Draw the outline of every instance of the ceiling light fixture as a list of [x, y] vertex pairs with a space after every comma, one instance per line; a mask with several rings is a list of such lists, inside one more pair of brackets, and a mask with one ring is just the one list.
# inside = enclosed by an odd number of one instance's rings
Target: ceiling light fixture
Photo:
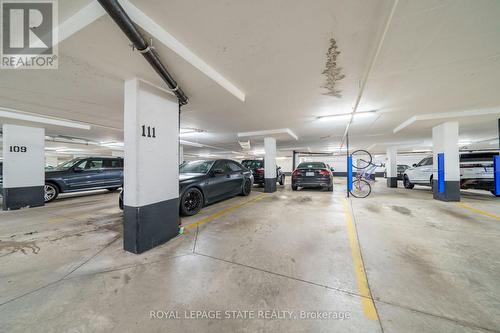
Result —
[[0, 117], [31, 122], [39, 123], [58, 126], [79, 129], [90, 130], [91, 126], [87, 124], [82, 123], [54, 117], [40, 116], [26, 112], [8, 108], [0, 107]]
[[124, 143], [122, 142], [116, 142], [113, 141], [109, 142], [100, 142], [100, 146], [108, 148], [118, 149], [123, 150], [124, 148]]
[[265, 151], [263, 150], [256, 150], [252, 151], [252, 154], [255, 155], [264, 155], [265, 153]]
[[370, 117], [374, 115], [377, 111], [378, 110], [372, 110], [368, 111], [358, 111], [356, 114], [350, 113], [335, 114], [320, 116], [316, 117], [317, 120], [327, 120], [331, 118], [337, 118], [337, 119], [341, 118], [345, 118], [347, 119], [353, 116], [357, 118], [364, 117]]
[[206, 130], [195, 128], [190, 127], [186, 127], [184, 128], [180, 128], [179, 131], [180, 135], [195, 133], [201, 133], [206, 132]]

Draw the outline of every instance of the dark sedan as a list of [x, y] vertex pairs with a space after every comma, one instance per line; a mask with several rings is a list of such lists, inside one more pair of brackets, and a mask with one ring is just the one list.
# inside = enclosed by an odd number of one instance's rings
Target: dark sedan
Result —
[[[232, 160], [198, 160], [183, 163], [179, 168], [179, 210], [182, 215], [189, 216], [197, 214], [203, 206], [238, 195], [248, 196], [251, 192], [253, 181], [253, 177], [252, 173], [240, 164]], [[123, 193], [120, 197], [120, 208], [123, 208]]]
[[[254, 183], [257, 184], [262, 185], [265, 183], [264, 172], [264, 160], [243, 160], [241, 164], [248, 169], [251, 170], [254, 177]], [[285, 181], [285, 176], [282, 171], [280, 167], [277, 166], [276, 171], [276, 180], [280, 185], [284, 185]]]
[[300, 187], [318, 187], [325, 188], [329, 191], [333, 191], [333, 176], [331, 171], [325, 163], [321, 162], [308, 162], [304, 163], [300, 163], [297, 168], [293, 171], [292, 176], [292, 190], [296, 190]]

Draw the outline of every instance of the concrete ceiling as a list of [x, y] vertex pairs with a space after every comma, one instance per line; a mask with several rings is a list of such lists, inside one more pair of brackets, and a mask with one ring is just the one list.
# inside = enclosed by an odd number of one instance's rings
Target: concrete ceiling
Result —
[[[300, 139], [279, 140], [279, 151], [285, 153], [289, 149], [335, 150], [340, 145], [349, 117], [316, 118], [320, 116], [350, 113], [360, 88], [360, 83], [369, 66], [394, 2], [390, 0], [355, 1], [350, 0], [276, 1], [130, 0], [133, 4], [243, 92], [247, 100], [241, 101], [173, 51], [155, 39], [154, 44], [164, 62], [190, 98], [190, 104], [183, 109], [181, 126], [199, 128], [205, 132], [182, 135], [182, 139], [204, 144], [211, 147], [185, 147], [187, 152], [196, 153], [217, 152], [242, 154], [236, 133], [290, 128]], [[500, 115], [500, 42], [500, 2], [495, 0], [431, 1], [399, 0], [379, 54], [362, 95], [359, 111], [379, 110], [369, 116], [356, 116], [350, 129], [350, 141], [354, 147], [383, 151], [389, 145], [415, 145], [415, 149], [428, 146], [434, 121], [421, 121], [394, 134], [393, 129], [415, 115], [496, 108], [498, 113], [475, 117], [460, 117], [461, 139], [477, 143], [481, 147], [493, 148], [485, 139], [497, 137], [496, 120]], [[87, 131], [50, 127], [46, 129], [49, 135], [62, 134], [99, 141], [123, 141], [123, 81], [136, 76], [158, 85], [164, 85], [138, 52], [132, 51], [126, 38], [106, 14], [59, 44], [59, 70], [1, 70], [0, 106], [98, 125]], [[323, 95], [325, 56], [331, 37], [336, 39], [340, 52], [338, 61], [346, 77], [338, 83], [343, 96], [339, 98]], [[59, 2], [60, 22], [73, 15], [92, 1], [86, 0]], [[262, 140], [254, 140], [252, 148], [261, 149]], [[11, 122], [0, 117], [0, 123]]]

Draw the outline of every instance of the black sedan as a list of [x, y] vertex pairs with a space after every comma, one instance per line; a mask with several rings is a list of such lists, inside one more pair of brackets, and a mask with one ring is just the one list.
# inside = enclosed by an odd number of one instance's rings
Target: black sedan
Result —
[[[264, 185], [265, 181], [264, 174], [264, 160], [257, 159], [255, 160], [243, 160], [241, 164], [248, 169], [251, 170], [254, 177], [254, 184]], [[280, 167], [276, 166], [276, 180], [280, 185], [284, 185], [285, 181], [285, 176]]]
[[[252, 173], [240, 164], [232, 160], [198, 160], [183, 163], [179, 169], [179, 201], [180, 205], [179, 210], [182, 215], [189, 216], [197, 214], [203, 206], [238, 195], [248, 196], [251, 192], [253, 183], [253, 178]], [[120, 208], [123, 208], [123, 194], [120, 194]]]
[[304, 163], [300, 163], [297, 168], [293, 171], [292, 176], [292, 190], [296, 190], [300, 187], [320, 187], [325, 188], [329, 191], [333, 191], [333, 176], [331, 171], [325, 163], [321, 162], [308, 162]]

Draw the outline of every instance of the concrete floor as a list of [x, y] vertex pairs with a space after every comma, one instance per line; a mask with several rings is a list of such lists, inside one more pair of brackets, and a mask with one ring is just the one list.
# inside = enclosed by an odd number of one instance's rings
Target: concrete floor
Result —
[[[0, 213], [0, 332], [163, 331], [194, 332], [500, 332], [500, 207], [498, 199], [486, 193], [463, 193], [462, 204], [436, 202], [427, 188], [403, 189], [386, 189], [384, 180], [378, 181], [370, 198], [344, 200], [344, 184], [338, 178], [334, 193], [314, 190], [291, 191], [289, 186], [273, 194], [265, 194], [257, 187], [250, 197], [237, 197], [205, 208], [198, 216], [182, 219], [187, 232], [164, 245], [140, 255], [125, 253], [122, 249], [121, 227], [122, 215], [117, 206], [118, 194], [103, 192], [93, 195], [74, 195], [62, 198], [44, 207]], [[222, 319], [188, 319], [185, 311], [220, 311]], [[348, 316], [344, 319], [301, 319], [302, 310], [313, 316], [316, 311], [325, 311], [331, 316]], [[151, 311], [178, 311], [179, 319], [151, 319]], [[286, 311], [286, 319], [264, 319], [279, 313], [259, 310]], [[253, 315], [259, 318], [245, 319], [236, 316]]]

